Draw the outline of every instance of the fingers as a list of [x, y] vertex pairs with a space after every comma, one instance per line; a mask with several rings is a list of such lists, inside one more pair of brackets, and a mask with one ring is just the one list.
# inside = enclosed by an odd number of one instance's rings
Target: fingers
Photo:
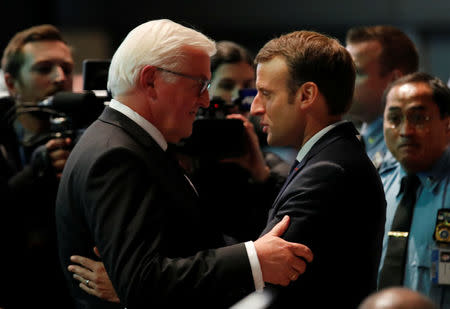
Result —
[[70, 257], [70, 259], [71, 261], [81, 265], [89, 269], [90, 270], [94, 270], [96, 264], [100, 263], [93, 260], [82, 256], [74, 255]]
[[95, 294], [97, 294], [95, 289], [89, 287], [82, 283], [80, 283], [79, 286], [82, 290], [89, 294], [96, 296], [98, 296]]
[[[70, 152], [67, 148], [71, 143], [71, 138], [58, 138], [56, 139], [52, 139], [46, 143], [46, 147], [53, 166], [57, 172], [61, 172], [66, 162]], [[60, 178], [60, 173], [56, 175]]]
[[228, 119], [239, 119], [245, 122], [247, 119], [246, 117], [241, 114], [230, 114], [225, 117]]
[[56, 138], [48, 141], [45, 146], [49, 152], [54, 150], [57, 149], [63, 148], [69, 146], [71, 143], [71, 139], [69, 138]]
[[69, 265], [68, 268], [69, 271], [73, 273], [74, 273], [73, 277], [82, 283], [86, 282], [84, 281], [87, 280], [93, 280], [93, 275], [92, 271], [89, 270], [83, 267], [82, 267], [75, 265]]
[[89, 288], [94, 289], [94, 282], [91, 280], [85, 277], [81, 276], [78, 274], [74, 274], [73, 277], [75, 279], [78, 281], [84, 286]]
[[295, 243], [290, 243], [292, 246], [292, 251], [296, 256], [304, 258], [307, 262], [312, 262], [313, 258], [313, 254], [311, 250], [306, 246], [301, 244]]
[[94, 252], [97, 256], [97, 257], [101, 258], [100, 252], [99, 251], [97, 247], [95, 246], [93, 250], [94, 250]]
[[296, 281], [298, 278], [300, 274], [301, 273], [295, 272], [293, 272], [289, 277], [290, 281]]
[[270, 234], [274, 236], [282, 236], [287, 229], [288, 228], [290, 219], [289, 216], [285, 215], [281, 221], [276, 225], [272, 228], [272, 230], [267, 234]]

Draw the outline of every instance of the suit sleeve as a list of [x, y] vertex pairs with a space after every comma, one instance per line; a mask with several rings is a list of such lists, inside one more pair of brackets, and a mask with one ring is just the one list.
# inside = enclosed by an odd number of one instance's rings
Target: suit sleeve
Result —
[[177, 220], [176, 215], [169, 219], [165, 211], [169, 198], [157, 179], [162, 176], [152, 174], [144, 159], [129, 150], [122, 149], [109, 152], [98, 160], [92, 169], [85, 185], [85, 209], [91, 232], [100, 251], [108, 273], [122, 303], [129, 308], [148, 308], [154, 306], [196, 305], [201, 304], [214, 306], [211, 301], [222, 303], [230, 300], [235, 301], [254, 289], [250, 266], [244, 244], [238, 244], [233, 246], [200, 251], [187, 256], [168, 257], [161, 254], [165, 246], [182, 246], [182, 243], [167, 243], [162, 232], [166, 227], [167, 220]]

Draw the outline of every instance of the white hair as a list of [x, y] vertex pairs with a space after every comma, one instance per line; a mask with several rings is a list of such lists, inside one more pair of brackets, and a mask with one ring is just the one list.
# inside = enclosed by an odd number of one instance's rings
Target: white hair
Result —
[[205, 51], [210, 57], [215, 54], [216, 50], [215, 42], [203, 34], [197, 31], [179, 24], [167, 19], [148, 21], [140, 25], [133, 29], [127, 36], [116, 51], [111, 61], [108, 78], [108, 88], [111, 92], [113, 97], [125, 93], [134, 87], [137, 81], [138, 75], [142, 68], [147, 65], [161, 66], [167, 69], [175, 69], [180, 63], [183, 58], [182, 48], [187, 46], [196, 48]]

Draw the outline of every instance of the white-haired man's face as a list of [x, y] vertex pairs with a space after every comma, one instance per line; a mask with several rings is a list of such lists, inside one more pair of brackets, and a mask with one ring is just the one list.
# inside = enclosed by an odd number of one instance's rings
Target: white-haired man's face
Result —
[[[171, 143], [177, 143], [183, 138], [190, 136], [192, 132], [192, 126], [199, 108], [209, 106], [209, 97], [208, 90], [201, 91], [204, 86], [204, 82], [209, 81], [211, 77], [210, 66], [210, 56], [204, 52], [197, 49], [189, 48], [185, 48], [186, 58], [182, 65], [176, 70], [170, 70], [173, 72], [168, 72], [164, 70], [157, 70], [155, 73], [155, 93], [156, 99], [152, 108], [153, 113], [152, 122], [162, 133], [167, 141]], [[168, 82], [167, 74], [176, 77], [175, 79], [171, 78]]]

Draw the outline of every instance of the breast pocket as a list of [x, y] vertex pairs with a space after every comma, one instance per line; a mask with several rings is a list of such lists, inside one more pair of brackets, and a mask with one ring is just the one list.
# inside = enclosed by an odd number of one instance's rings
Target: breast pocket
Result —
[[406, 283], [408, 287], [421, 291], [428, 290], [430, 285], [431, 277], [430, 273], [432, 264], [431, 260], [431, 256], [433, 247], [433, 243], [423, 244], [411, 244], [410, 242], [409, 255], [410, 266], [407, 272], [407, 278]]

